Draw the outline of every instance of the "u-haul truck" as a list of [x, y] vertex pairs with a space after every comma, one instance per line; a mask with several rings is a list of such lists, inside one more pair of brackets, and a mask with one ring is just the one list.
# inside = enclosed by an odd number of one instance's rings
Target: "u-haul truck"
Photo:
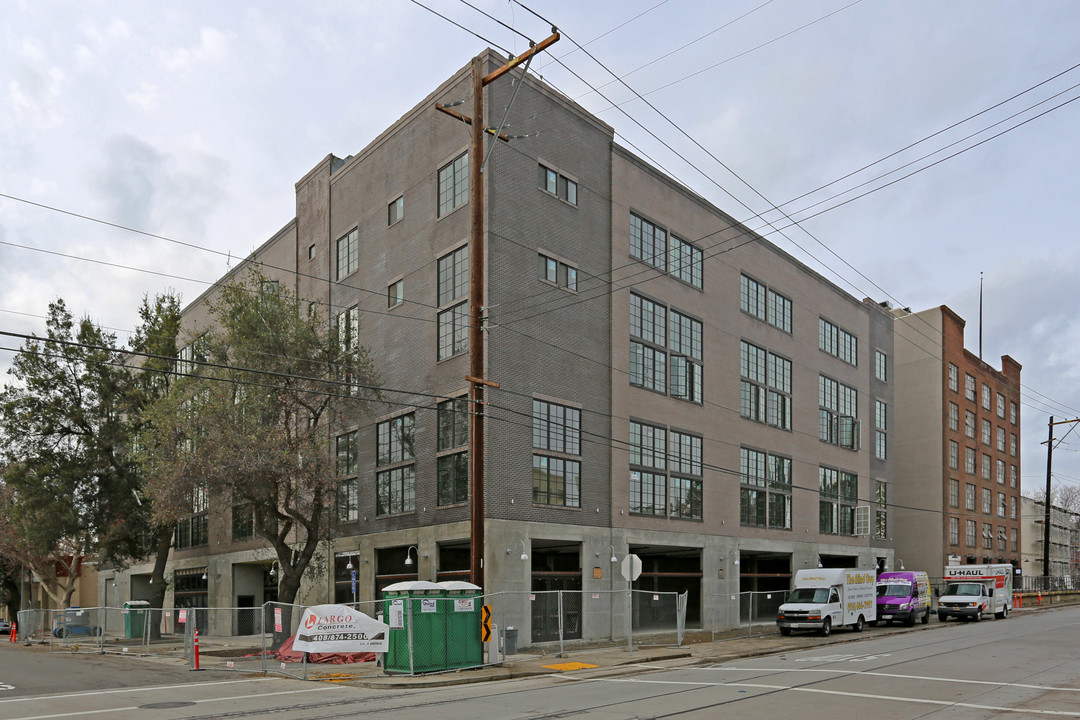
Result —
[[815, 630], [826, 637], [834, 627], [850, 626], [856, 631], [862, 631], [865, 623], [876, 620], [875, 569], [818, 568], [798, 570], [795, 575], [794, 588], [778, 612], [777, 625], [782, 635], [789, 635], [792, 629], [802, 629]]
[[946, 621], [951, 617], [980, 621], [984, 616], [992, 613], [998, 619], [1005, 619], [1013, 606], [1013, 577], [1014, 569], [1011, 564], [991, 564], [987, 565], [963, 565], [945, 566], [944, 571], [945, 587], [938, 600], [938, 616], [940, 621]]

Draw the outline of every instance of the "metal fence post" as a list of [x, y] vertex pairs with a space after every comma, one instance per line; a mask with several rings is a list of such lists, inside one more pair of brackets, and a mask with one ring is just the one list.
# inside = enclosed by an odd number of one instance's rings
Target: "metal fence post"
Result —
[[564, 614], [563, 595], [564, 591], [560, 590], [558, 593], [558, 601], [557, 605], [558, 609], [558, 628], [560, 651], [560, 655], [564, 654]]
[[632, 601], [632, 590], [631, 581], [628, 581], [627, 600], [627, 626], [628, 648], [628, 652], [633, 653], [632, 634], [632, 622], [633, 618]]
[[405, 613], [407, 625], [407, 640], [409, 652], [409, 665], [410, 675], [414, 675], [414, 644], [412, 614], [412, 596], [408, 595], [404, 598], [406, 609]]

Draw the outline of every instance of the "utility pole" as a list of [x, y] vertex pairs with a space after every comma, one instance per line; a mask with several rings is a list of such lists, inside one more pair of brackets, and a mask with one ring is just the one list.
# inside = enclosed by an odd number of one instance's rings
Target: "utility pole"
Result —
[[484, 584], [483, 562], [485, 541], [484, 469], [485, 453], [484, 415], [486, 386], [500, 387], [485, 378], [485, 344], [484, 340], [485, 306], [485, 247], [483, 170], [485, 165], [484, 150], [484, 136], [489, 133], [504, 141], [510, 140], [499, 131], [485, 127], [483, 109], [483, 88], [524, 62], [529, 63], [533, 57], [561, 38], [553, 27], [553, 34], [518, 57], [510, 59], [507, 63], [487, 75], [483, 75], [483, 55], [473, 58], [471, 65], [473, 110], [471, 119], [436, 103], [437, 109], [471, 125], [471, 142], [469, 162], [471, 215], [469, 316], [470, 320], [470, 373], [465, 379], [470, 382], [470, 401], [471, 415], [469, 448], [470, 472], [470, 576], [472, 583], [482, 588]]
[[1054, 417], [1050, 416], [1048, 427], [1046, 480], [1044, 506], [1045, 506], [1043, 540], [1043, 577], [1050, 578], [1050, 551], [1051, 529], [1051, 490], [1053, 438], [1053, 431], [1054, 425], [1080, 422], [1080, 419], [1067, 420], [1055, 423]]

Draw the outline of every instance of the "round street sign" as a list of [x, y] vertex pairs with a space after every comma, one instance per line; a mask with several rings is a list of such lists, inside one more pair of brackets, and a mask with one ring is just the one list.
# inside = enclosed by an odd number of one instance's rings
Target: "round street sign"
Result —
[[620, 568], [623, 578], [629, 581], [636, 581], [642, 572], [642, 564], [640, 558], [635, 554], [629, 554], [622, 560]]

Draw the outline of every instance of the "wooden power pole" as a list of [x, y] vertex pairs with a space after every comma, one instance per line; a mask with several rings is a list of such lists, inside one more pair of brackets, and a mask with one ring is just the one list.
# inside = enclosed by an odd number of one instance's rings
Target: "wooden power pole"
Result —
[[485, 261], [484, 194], [483, 179], [485, 134], [492, 134], [504, 142], [509, 140], [496, 130], [488, 129], [484, 124], [483, 88], [556, 42], [560, 36], [554, 29], [551, 36], [487, 75], [483, 75], [483, 55], [475, 57], [471, 62], [473, 111], [471, 119], [439, 104], [435, 108], [471, 125], [471, 145], [469, 162], [471, 218], [469, 315], [470, 319], [469, 369], [471, 419], [469, 448], [470, 472], [470, 577], [472, 582], [482, 588], [484, 584], [483, 562], [485, 541], [484, 467], [485, 453], [484, 419], [486, 386], [499, 387], [485, 378], [485, 344], [484, 340], [485, 306]]

